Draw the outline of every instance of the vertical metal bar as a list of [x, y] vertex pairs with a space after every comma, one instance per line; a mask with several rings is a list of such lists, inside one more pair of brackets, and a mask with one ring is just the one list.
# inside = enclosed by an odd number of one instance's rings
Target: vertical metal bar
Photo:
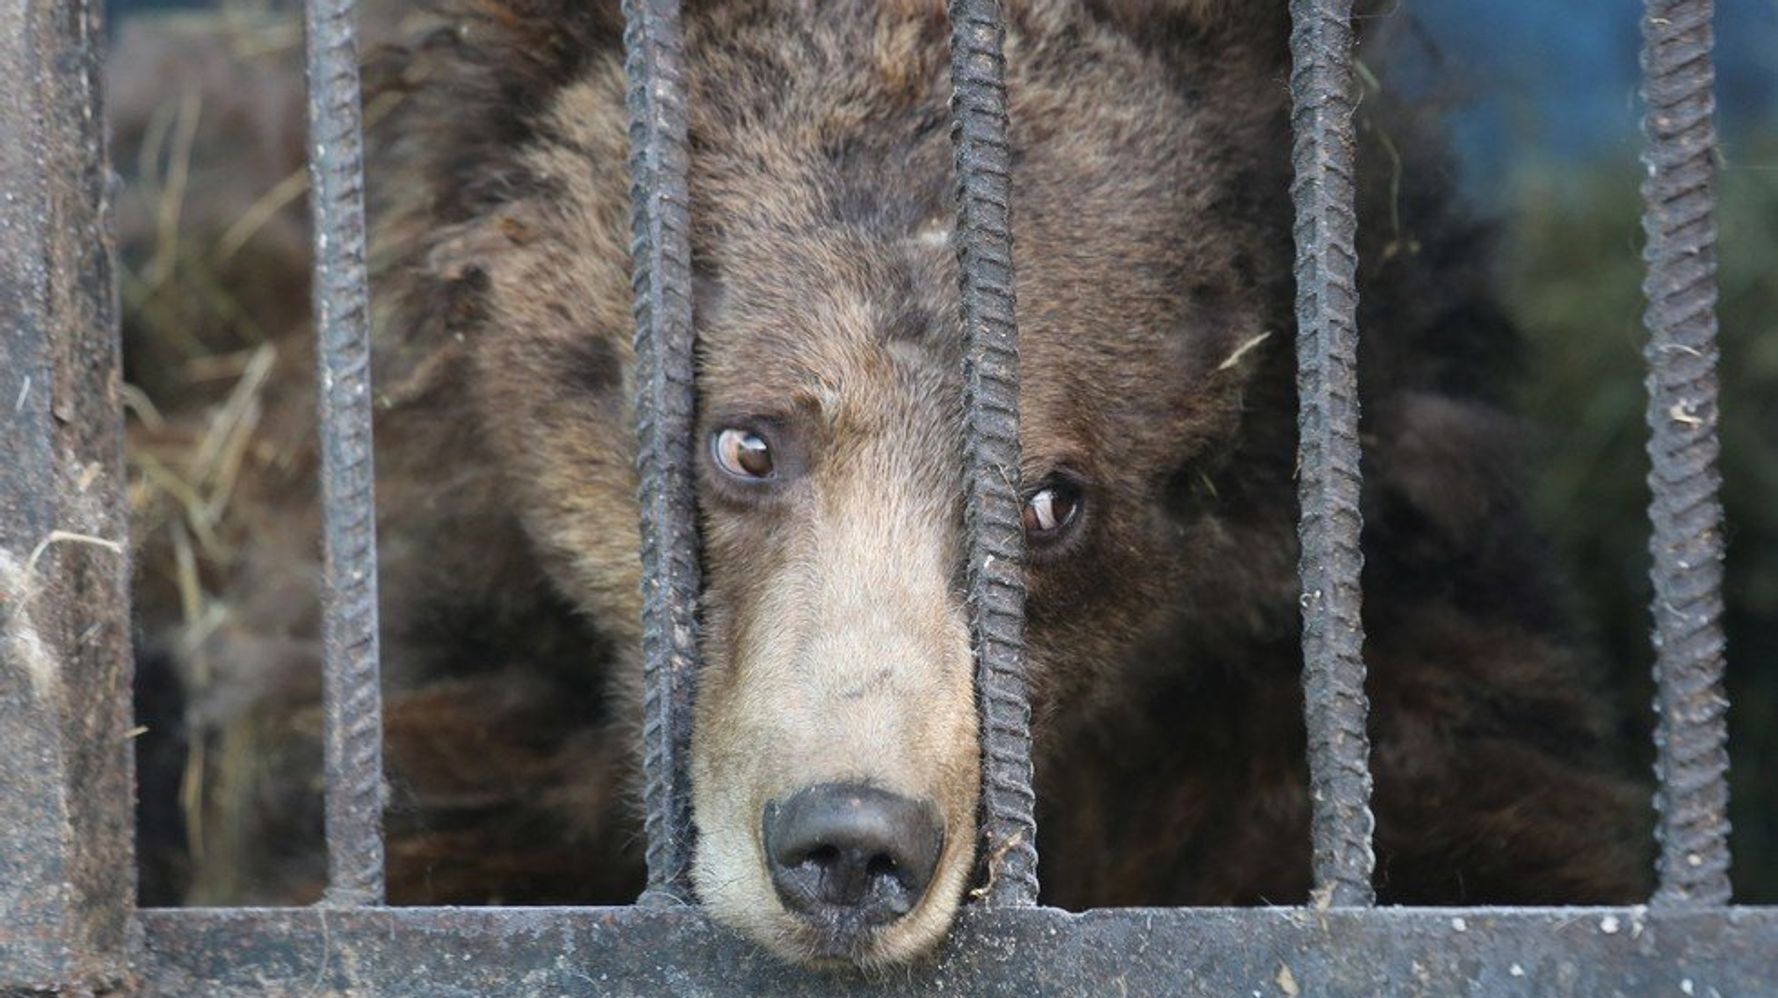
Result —
[[1719, 499], [1715, 252], [1713, 0], [1646, 0], [1642, 26], [1647, 178], [1643, 186], [1646, 276], [1649, 446], [1657, 695], [1658, 836], [1661, 847], [1656, 902], [1673, 905], [1723, 905], [1730, 899], [1726, 712], [1722, 610], [1723, 513]]
[[643, 604], [645, 833], [648, 882], [644, 903], [689, 902], [693, 833], [688, 764], [693, 700], [698, 663], [699, 548], [693, 455], [694, 382], [683, 48], [678, 0], [624, 0], [633, 207], [632, 276], [634, 296]]
[[1005, 31], [1000, 0], [951, 0], [948, 6], [951, 35], [952, 113], [958, 207], [957, 239], [964, 338], [964, 452], [968, 601], [975, 656], [983, 758], [982, 849], [987, 868], [986, 900], [993, 905], [1035, 905], [1038, 883], [1029, 703], [1024, 661], [1024, 544], [1019, 474], [1018, 360], [1010, 217], [1011, 187], [1003, 48]]
[[383, 775], [368, 294], [366, 269], [361, 107], [354, 0], [307, 0], [305, 7], [308, 87], [309, 162], [315, 272], [313, 300], [319, 343], [317, 358], [324, 538], [323, 607], [324, 671], [325, 821], [329, 872], [328, 903], [342, 905], [380, 904], [384, 896], [384, 853], [381, 822], [386, 795]]
[[1310, 772], [1315, 900], [1320, 905], [1357, 906], [1374, 904], [1371, 795], [1361, 600], [1359, 397], [1356, 384], [1357, 332], [1355, 169], [1352, 0], [1292, 0], [1292, 75], [1297, 263], [1300, 542], [1305, 698]]
[[111, 993], [127, 977], [126, 938], [134, 895], [128, 603], [117, 298], [102, 90], [103, 25], [98, 0], [0, 0], [0, 220], [0, 993]]

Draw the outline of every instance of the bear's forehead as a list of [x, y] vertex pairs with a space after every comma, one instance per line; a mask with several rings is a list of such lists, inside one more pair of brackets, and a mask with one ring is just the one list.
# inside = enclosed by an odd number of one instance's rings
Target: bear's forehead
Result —
[[[947, 362], [958, 352], [956, 207], [944, 76], [919, 99], [900, 105], [885, 99], [874, 115], [812, 102], [794, 117], [694, 116], [690, 183], [694, 265], [699, 276], [700, 333], [712, 347], [711, 362], [734, 356], [756, 378], [755, 353], [785, 353], [775, 338], [787, 334], [808, 350], [814, 339], [834, 349], [824, 358], [843, 363], [864, 348], [913, 341], [931, 346]], [[1106, 337], [1124, 354], [1137, 349], [1143, 328], [1177, 319], [1179, 299], [1194, 281], [1193, 216], [1201, 206], [1183, 175], [1175, 129], [1134, 125], [1137, 115], [1081, 96], [1045, 90], [1030, 97], [1045, 127], [1015, 132], [1013, 215], [1021, 322], [1028, 336], [1071, 342], [1077, 351], [1041, 351], [1032, 361], [1076, 367]], [[1106, 321], [1108, 316], [1130, 316], [1128, 325]]]
[[937, 422], [956, 411], [957, 372], [961, 369], [960, 338], [956, 333], [954, 259], [947, 242], [926, 242], [838, 230], [783, 234], [761, 241], [751, 252], [721, 252], [718, 266], [700, 271], [693, 308], [699, 351], [699, 391], [708, 409], [735, 415], [799, 411], [829, 426], [885, 427]]
[[[921, 4], [824, 6], [793, 24], [761, 20], [688, 25], [690, 208], [701, 396], [741, 408], [750, 400], [775, 399], [830, 408], [864, 385], [899, 387], [909, 403], [953, 396], [961, 363], [947, 45]], [[1072, 46], [1015, 32], [1008, 42], [1007, 78], [1012, 123], [1015, 253], [1023, 361], [1028, 383], [1046, 386], [1038, 399], [1027, 389], [1029, 420], [1051, 422], [1043, 410], [1070, 410], [1076, 397], [1103, 399], [1177, 388], [1129, 372], [1175, 368], [1192, 286], [1213, 282], [1233, 251], [1202, 223], [1229, 185], [1222, 156], [1196, 121], [1209, 112], [1192, 107], [1157, 67], [1123, 38], [1076, 37]], [[579, 149], [621, 155], [624, 138], [623, 72], [614, 61], [576, 87], [556, 109], [553, 126]], [[584, 202], [565, 214], [626, 226], [630, 194], [620, 174], [604, 170], [598, 181], [561, 188]]]

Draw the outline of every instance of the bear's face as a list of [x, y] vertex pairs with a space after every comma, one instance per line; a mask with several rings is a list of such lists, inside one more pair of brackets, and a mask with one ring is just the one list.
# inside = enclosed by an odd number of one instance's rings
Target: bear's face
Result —
[[[935, 4], [844, 5], [810, 17], [746, 5], [688, 25], [701, 504], [706, 589], [692, 763], [697, 844], [694, 885], [713, 915], [794, 961], [887, 964], [927, 951], [950, 925], [975, 864], [980, 754], [963, 582], [960, 452], [961, 361], [944, 25]], [[1014, 5], [1007, 69], [1012, 115], [1024, 485], [1029, 556], [1028, 659], [1040, 718], [1070, 711], [1169, 622], [1193, 580], [1216, 575], [1217, 527], [1192, 516], [1180, 496], [1206, 475], [1198, 464], [1232, 433], [1268, 327], [1255, 274], [1262, 236], [1226, 220], [1247, 152], [1277, 97], [1247, 95], [1242, 115], [1216, 106], [1215, 86], [1188, 87], [1153, 54], [1069, 4]], [[629, 206], [622, 68], [612, 53], [559, 93], [522, 160], [530, 194], [435, 238], [429, 265], [448, 279], [474, 272], [480, 295], [471, 349], [473, 397], [531, 535], [560, 587], [622, 644], [635, 645], [638, 581], [630, 362]], [[633, 654], [623, 682], [639, 685]]]

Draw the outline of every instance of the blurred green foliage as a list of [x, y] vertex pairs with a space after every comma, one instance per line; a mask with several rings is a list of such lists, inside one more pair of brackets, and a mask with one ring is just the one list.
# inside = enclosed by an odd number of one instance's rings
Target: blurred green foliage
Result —
[[[1639, 167], [1615, 158], [1588, 164], [1548, 161], [1520, 166], [1506, 194], [1503, 290], [1529, 344], [1520, 402], [1543, 444], [1533, 500], [1542, 525], [1561, 550], [1593, 637], [1606, 652], [1635, 727], [1625, 734], [1650, 758], [1647, 733], [1652, 724], [1645, 505], [1647, 498], [1642, 355]], [[1739, 901], [1778, 902], [1778, 631], [1778, 131], [1768, 130], [1766, 138], [1728, 151], [1720, 179], [1721, 391], [1722, 468], [1729, 543], [1726, 590], [1730, 668], [1734, 881]]]

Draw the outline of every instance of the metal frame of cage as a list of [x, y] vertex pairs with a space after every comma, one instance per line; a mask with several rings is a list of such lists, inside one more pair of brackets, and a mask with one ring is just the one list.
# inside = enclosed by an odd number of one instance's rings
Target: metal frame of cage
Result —
[[1645, 0], [1647, 346], [1658, 701], [1659, 888], [1647, 905], [1606, 908], [1375, 908], [1360, 583], [1352, 0], [1292, 0], [1304, 678], [1313, 804], [1314, 901], [1296, 908], [1057, 911], [1036, 906], [1036, 836], [1025, 681], [1009, 163], [999, 0], [949, 0], [964, 353], [968, 593], [982, 723], [982, 835], [991, 888], [966, 910], [934, 961], [884, 976], [815, 975], [783, 965], [706, 920], [692, 904], [686, 877], [692, 835], [686, 761], [697, 658], [698, 548], [692, 475], [693, 370], [683, 69], [678, 0], [624, 0], [634, 194], [634, 271], [644, 579], [645, 795], [649, 887], [638, 906], [618, 908], [391, 908], [383, 905], [381, 736], [360, 90], [352, 0], [306, 0], [323, 487], [327, 899], [310, 909], [137, 909], [133, 902], [127, 576], [123, 516], [117, 319], [97, 0], [0, 0], [0, 206], [0, 743], [0, 992], [499, 994], [681, 992], [1007, 992], [1748, 994], [1778, 989], [1778, 909], [1730, 906], [1715, 372], [1713, 0]]

